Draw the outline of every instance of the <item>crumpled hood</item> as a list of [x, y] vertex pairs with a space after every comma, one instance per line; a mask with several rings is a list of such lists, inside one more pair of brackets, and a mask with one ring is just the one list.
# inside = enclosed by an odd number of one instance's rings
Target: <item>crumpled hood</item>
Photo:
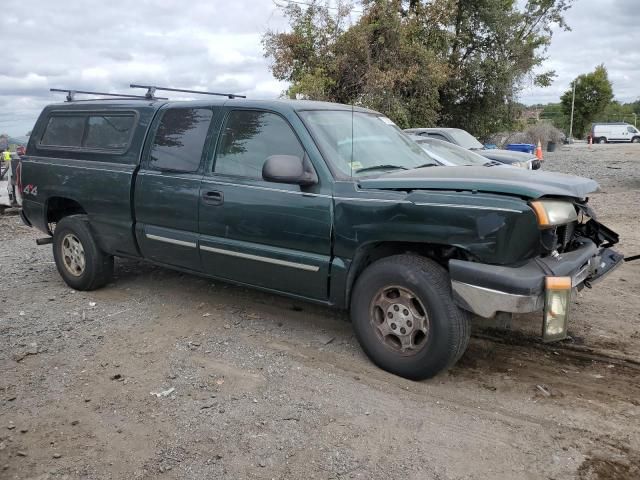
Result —
[[528, 153], [512, 151], [501, 149], [482, 149], [478, 150], [473, 150], [474, 152], [479, 154], [487, 158], [501, 162], [509, 164], [517, 162], [526, 162], [536, 158], [534, 155]]
[[533, 199], [545, 196], [562, 196], [582, 199], [599, 188], [598, 184], [593, 180], [582, 177], [538, 170], [534, 171], [517, 168], [498, 168], [470, 167], [431, 167], [402, 171], [396, 171], [373, 178], [364, 178], [357, 180], [361, 189], [430, 190], [461, 190], [508, 194]]

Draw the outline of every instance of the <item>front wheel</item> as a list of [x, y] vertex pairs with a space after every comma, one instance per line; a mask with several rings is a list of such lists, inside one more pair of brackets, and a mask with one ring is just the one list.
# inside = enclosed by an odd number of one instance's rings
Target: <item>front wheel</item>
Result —
[[109, 282], [113, 274], [114, 262], [113, 256], [108, 255], [100, 250], [89, 228], [88, 220], [86, 215], [74, 215], [65, 217], [57, 223], [53, 238], [53, 251], [55, 263], [60, 274], [66, 283], [71, 287], [77, 290], [93, 290], [99, 288]]
[[470, 336], [470, 321], [469, 314], [455, 305], [452, 298], [449, 278], [447, 272], [433, 261], [416, 255], [396, 255], [379, 260], [368, 267], [357, 280], [351, 300], [351, 316], [356, 335], [364, 351], [374, 363], [385, 370], [403, 377], [416, 380], [429, 378], [453, 365], [465, 352]]
[[633, 143], [640, 143], [640, 137], [633, 137], [631, 141]]

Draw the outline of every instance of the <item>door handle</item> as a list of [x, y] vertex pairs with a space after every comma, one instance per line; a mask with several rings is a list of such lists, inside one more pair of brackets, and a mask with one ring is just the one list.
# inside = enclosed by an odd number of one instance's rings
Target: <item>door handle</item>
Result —
[[202, 198], [205, 203], [212, 205], [222, 205], [224, 201], [224, 196], [222, 192], [218, 191], [206, 191], [202, 193]]

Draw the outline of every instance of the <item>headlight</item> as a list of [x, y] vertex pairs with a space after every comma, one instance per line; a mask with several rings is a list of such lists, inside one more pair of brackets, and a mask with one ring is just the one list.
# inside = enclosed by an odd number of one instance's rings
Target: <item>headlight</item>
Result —
[[558, 200], [540, 200], [531, 202], [530, 204], [536, 215], [540, 227], [543, 228], [566, 224], [577, 220], [577, 214], [574, 205], [570, 202]]
[[513, 166], [526, 169], [531, 169], [531, 165], [529, 161], [525, 161], [521, 162], [516, 162], [512, 163]]

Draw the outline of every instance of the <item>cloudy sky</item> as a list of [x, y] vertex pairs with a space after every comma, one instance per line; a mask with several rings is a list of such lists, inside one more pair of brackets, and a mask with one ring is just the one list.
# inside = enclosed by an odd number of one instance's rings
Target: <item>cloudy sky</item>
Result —
[[545, 88], [525, 88], [521, 95], [521, 100], [527, 104], [557, 102], [562, 94], [569, 88], [569, 84], [577, 75], [591, 71], [598, 65], [602, 63], [606, 66], [616, 99], [622, 102], [634, 101], [640, 98], [640, 0], [575, 0], [573, 5], [566, 15], [566, 20], [572, 30], [568, 32], [559, 30], [555, 31], [543, 70], [556, 70], [557, 76], [552, 86]]
[[[62, 98], [62, 94], [50, 94], [49, 87], [88, 90], [129, 92], [128, 83], [152, 83], [157, 85], [240, 93], [256, 98], [276, 98], [287, 86], [273, 79], [259, 41], [266, 30], [286, 28], [286, 23], [272, 0], [193, 0], [189, 2], [174, 0], [99, 0], [53, 2], [49, 0], [4, 0], [0, 18], [0, 42], [3, 60], [0, 64], [0, 131], [19, 136], [30, 130], [42, 106]], [[613, 82], [616, 98], [622, 101], [636, 100], [640, 94], [640, 0], [577, 0], [566, 16], [573, 32], [556, 32], [545, 68], [557, 70], [558, 76], [552, 87], [541, 89], [526, 87], [520, 99], [526, 103], [557, 101], [575, 75], [592, 70], [599, 63], [605, 63]]]

